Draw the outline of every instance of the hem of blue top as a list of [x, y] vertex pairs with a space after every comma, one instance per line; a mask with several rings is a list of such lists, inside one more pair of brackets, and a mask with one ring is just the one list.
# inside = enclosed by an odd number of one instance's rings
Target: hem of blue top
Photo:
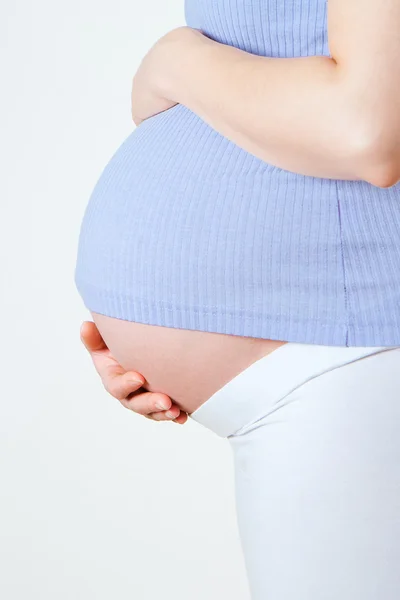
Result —
[[181, 306], [177, 303], [153, 300], [137, 297], [127, 297], [121, 294], [98, 288], [85, 281], [76, 278], [75, 282], [86, 308], [91, 312], [122, 320], [150, 325], [240, 336], [300, 343], [345, 347], [400, 346], [400, 313], [398, 321], [382, 324], [382, 321], [368, 324], [356, 323], [350, 324], [333, 319], [314, 318], [264, 311], [234, 310], [219, 306], [215, 307], [201, 306]]

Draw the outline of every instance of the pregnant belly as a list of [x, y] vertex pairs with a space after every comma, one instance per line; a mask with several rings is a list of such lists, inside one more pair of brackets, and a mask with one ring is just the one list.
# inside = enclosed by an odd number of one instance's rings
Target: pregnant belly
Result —
[[92, 313], [93, 318], [108, 347], [115, 358], [125, 370], [135, 370], [146, 378], [144, 388], [149, 391], [165, 393], [183, 410], [189, 413], [193, 412], [215, 392], [257, 360], [273, 351], [286, 342], [197, 331], [170, 328], [125, 321], [98, 314]]
[[[242, 335], [256, 335], [250, 330], [261, 330], [266, 311], [281, 311], [283, 307], [273, 306], [273, 294], [282, 297], [280, 286], [286, 286], [288, 279], [282, 270], [288, 261], [287, 245], [282, 237], [288, 234], [291, 246], [290, 261], [303, 256], [307, 240], [297, 232], [301, 216], [294, 215], [295, 210], [312, 211], [307, 197], [295, 208], [291, 195], [285, 194], [288, 175], [253, 157], [221, 136], [184, 107], [179, 105], [145, 121], [127, 138], [107, 164], [93, 191], [82, 223], [75, 281], [87, 307], [94, 312], [130, 321], [188, 329], [224, 332], [221, 326], [217, 329], [199, 326], [200, 320], [215, 322], [215, 314], [230, 322], [237, 321], [236, 331], [229, 331], [238, 335], [245, 320], [248, 328]], [[320, 203], [326, 208], [326, 198], [321, 195]], [[307, 282], [312, 281], [312, 273], [306, 273]], [[251, 327], [252, 322], [261, 324]]]
[[[277, 171], [230, 143], [184, 107], [178, 106], [145, 121], [130, 135], [110, 160], [94, 189], [82, 224], [76, 270], [77, 286], [105, 341], [117, 361], [127, 370], [134, 370], [145, 376], [147, 390], [165, 393], [184, 411], [191, 413], [236, 375], [284, 342], [272, 341], [261, 335], [257, 338], [203, 330], [197, 319], [224, 315], [227, 323], [236, 322], [239, 330], [253, 319], [262, 326], [265, 308], [269, 306], [273, 290], [279, 294], [280, 260], [271, 254], [271, 247], [280, 248], [285, 223], [274, 219], [275, 205], [282, 202], [275, 179], [273, 201], [268, 203], [268, 183], [272, 170], [277, 177]], [[287, 210], [288, 229], [292, 226], [292, 214]], [[278, 271], [271, 286], [271, 270]]]

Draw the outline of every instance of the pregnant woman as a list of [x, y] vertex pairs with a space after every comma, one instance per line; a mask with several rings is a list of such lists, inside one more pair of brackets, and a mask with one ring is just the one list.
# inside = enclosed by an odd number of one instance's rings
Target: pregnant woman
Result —
[[398, 600], [400, 592], [400, 206], [400, 0], [218, 0], [186, 0], [186, 26], [171, 31], [150, 48], [132, 82], [132, 115], [137, 127], [110, 159], [93, 191], [82, 223], [75, 282], [94, 322], [85, 324], [81, 335], [109, 391], [127, 407], [151, 418], [185, 423], [188, 416], [230, 441], [234, 457], [237, 516], [252, 600]]

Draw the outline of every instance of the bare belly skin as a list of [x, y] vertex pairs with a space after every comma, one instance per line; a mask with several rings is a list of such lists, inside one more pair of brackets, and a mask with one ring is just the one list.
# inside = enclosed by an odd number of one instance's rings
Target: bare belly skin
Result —
[[181, 409], [190, 414], [221, 388], [238, 374], [262, 357], [272, 352], [286, 342], [271, 340], [157, 326], [125, 321], [98, 314], [92, 313], [93, 318], [104, 340], [114, 357], [125, 370], [134, 370], [141, 374], [146, 380], [143, 387], [148, 391], [166, 393]]

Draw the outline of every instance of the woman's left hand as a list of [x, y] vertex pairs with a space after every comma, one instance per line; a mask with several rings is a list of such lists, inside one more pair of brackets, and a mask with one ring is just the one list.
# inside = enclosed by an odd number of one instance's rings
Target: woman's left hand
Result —
[[176, 28], [162, 37], [150, 50], [143, 59], [132, 81], [131, 106], [132, 118], [136, 126], [148, 118], [169, 109], [179, 103], [174, 92], [174, 79], [179, 73], [179, 67], [182, 62], [188, 59], [188, 54], [190, 47], [204, 37], [199, 31], [186, 26]]

